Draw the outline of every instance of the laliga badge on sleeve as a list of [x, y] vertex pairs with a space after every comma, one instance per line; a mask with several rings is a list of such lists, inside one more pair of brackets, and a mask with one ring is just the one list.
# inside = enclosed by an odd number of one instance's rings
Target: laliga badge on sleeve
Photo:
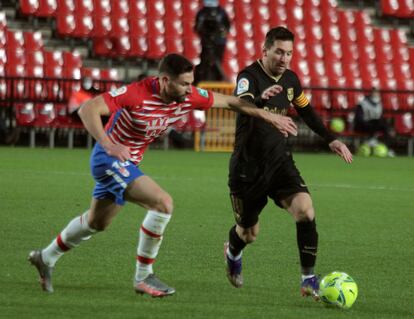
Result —
[[208, 91], [204, 89], [198, 88], [197, 89], [198, 93], [202, 96], [206, 98], [208, 98]]
[[115, 97], [123, 94], [127, 91], [127, 87], [126, 86], [122, 86], [122, 87], [117, 88], [110, 91], [109, 94], [113, 97]]
[[241, 78], [238, 82], [237, 86], [237, 90], [236, 94], [239, 95], [248, 91], [249, 87], [249, 83], [248, 79], [244, 78]]

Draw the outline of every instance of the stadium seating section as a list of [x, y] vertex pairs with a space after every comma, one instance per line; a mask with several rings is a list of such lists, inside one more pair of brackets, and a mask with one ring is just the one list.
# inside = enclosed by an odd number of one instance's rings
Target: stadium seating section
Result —
[[[326, 111], [346, 114], [358, 101], [364, 93], [361, 89], [368, 89], [375, 86], [383, 90], [383, 101], [386, 111], [412, 112], [414, 108], [414, 47], [409, 47], [405, 32], [400, 29], [380, 28], [373, 25], [367, 11], [338, 8], [337, 0], [220, 0], [220, 4], [226, 9], [232, 22], [223, 67], [229, 78], [234, 80], [237, 72], [260, 56], [265, 35], [271, 26], [286, 25], [296, 34], [294, 56], [291, 67], [300, 77], [305, 87], [314, 87], [306, 92], [312, 99], [312, 103], [322, 114]], [[200, 40], [193, 30], [195, 16], [203, 1], [171, 0], [20, 0], [20, 13], [27, 16], [46, 17], [56, 21], [56, 32], [61, 37], [85, 38], [91, 40], [94, 55], [111, 58], [127, 58], [158, 59], [166, 53], [175, 52], [183, 53], [195, 63], [199, 62]], [[64, 78], [78, 80], [84, 75], [97, 79], [118, 80], [115, 70], [102, 70], [83, 67], [81, 56], [75, 52], [57, 52], [45, 50], [40, 32], [14, 31], [8, 29], [4, 12], [0, 12], [0, 76], [44, 78]], [[414, 4], [412, 0], [380, 0], [381, 15], [414, 19]], [[11, 87], [0, 83], [0, 97], [10, 90], [15, 94], [30, 97], [52, 96], [59, 90], [44, 90], [42, 81], [33, 81], [29, 89], [16, 80]], [[326, 88], [343, 88], [343, 90], [330, 90]]]

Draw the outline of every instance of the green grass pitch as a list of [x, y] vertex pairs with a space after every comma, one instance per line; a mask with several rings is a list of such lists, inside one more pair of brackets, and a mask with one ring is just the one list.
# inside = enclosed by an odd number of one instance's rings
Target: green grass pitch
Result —
[[148, 151], [141, 168], [172, 195], [175, 201], [174, 216], [166, 232], [162, 248], [154, 268], [158, 275], [177, 290], [176, 295], [162, 299], [136, 295], [132, 288], [138, 229], [146, 211], [129, 203], [107, 230], [70, 252], [59, 261], [54, 276], [55, 294], [49, 295], [40, 291], [35, 270], [25, 259], [31, 249], [45, 246], [72, 218], [85, 210], [89, 204], [93, 183], [89, 170], [89, 150], [0, 148], [0, 318], [303, 318], [414, 318], [414, 159], [405, 157], [389, 159], [356, 157], [353, 164], [348, 165], [332, 154], [296, 154], [295, 159], [311, 191], [316, 211], [320, 243], [317, 270], [322, 275], [335, 270], [348, 272], [359, 285], [359, 298], [350, 310], [329, 309], [318, 303], [300, 296], [298, 255], [294, 222], [289, 215], [272, 204], [268, 204], [261, 216], [261, 231], [257, 241], [244, 251], [244, 268], [245, 286], [241, 289], [232, 288], [225, 276], [222, 248], [233, 220], [226, 182], [229, 153], [196, 153], [189, 151]]

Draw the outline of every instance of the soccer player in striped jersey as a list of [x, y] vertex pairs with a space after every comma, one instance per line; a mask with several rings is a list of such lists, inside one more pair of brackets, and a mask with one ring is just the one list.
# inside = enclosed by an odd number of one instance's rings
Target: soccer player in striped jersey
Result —
[[[302, 275], [301, 291], [303, 295], [311, 295], [318, 300], [319, 281], [314, 272], [318, 241], [313, 204], [307, 187], [294, 163], [288, 139], [277, 130], [273, 130], [259, 118], [253, 118], [245, 114], [237, 114], [235, 147], [230, 162], [229, 187], [236, 223], [229, 231], [229, 242], [225, 244], [225, 257], [228, 278], [234, 287], [241, 287], [243, 283], [241, 255], [245, 246], [255, 240], [259, 231], [259, 215], [267, 203], [269, 198], [292, 215], [296, 223], [297, 239]], [[293, 105], [298, 114], [311, 129], [325, 140], [331, 150], [339, 155], [347, 163], [352, 163], [352, 155], [347, 146], [329, 132], [313, 109], [304, 93], [296, 73], [288, 69], [292, 57], [294, 34], [284, 27], [277, 27], [268, 32], [265, 39], [262, 58], [249, 65], [239, 73], [235, 95], [247, 101], [254, 103], [259, 107], [276, 114], [287, 114], [289, 108]], [[279, 84], [284, 90], [275, 96], [269, 96], [269, 88]]]
[[[195, 109], [206, 110], [212, 107], [224, 107], [262, 119], [285, 135], [297, 133], [296, 126], [290, 118], [270, 113], [234, 96], [223, 95], [194, 87], [193, 65], [183, 56], [176, 54], [169, 54], [162, 59], [159, 66], [159, 76], [145, 79], [117, 89], [97, 97], [84, 104], [78, 112], [87, 130], [97, 140], [91, 156], [91, 172], [96, 182], [90, 207], [87, 211], [72, 220], [45, 249], [31, 251], [28, 260], [37, 268], [43, 290], [53, 293], [52, 276], [56, 261], [66, 252], [88, 239], [96, 233], [105, 229], [119, 212], [126, 201], [139, 205], [148, 210], [139, 230], [139, 238], [136, 257], [136, 271], [134, 281], [134, 289], [138, 293], [159, 297], [173, 294], [175, 289], [162, 282], [153, 272], [153, 264], [158, 254], [165, 230], [173, 211], [173, 201], [170, 195], [152, 179], [141, 171], [139, 166], [148, 145], [165, 132], [173, 124], [186, 114]], [[101, 117], [110, 115], [110, 119], [104, 129]], [[280, 86], [273, 86], [271, 94], [279, 94]]]

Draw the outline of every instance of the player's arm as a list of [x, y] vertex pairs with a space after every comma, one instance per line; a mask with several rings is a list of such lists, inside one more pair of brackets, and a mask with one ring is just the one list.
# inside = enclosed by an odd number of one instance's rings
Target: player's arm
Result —
[[129, 148], [120, 144], [114, 144], [108, 137], [105, 132], [101, 117], [106, 115], [110, 115], [110, 110], [104, 100], [102, 96], [98, 96], [84, 103], [78, 111], [79, 116], [81, 119], [86, 129], [105, 150], [108, 154], [115, 157], [121, 161], [125, 161], [129, 159], [130, 155]]
[[337, 137], [330, 132], [323, 123], [320, 117], [315, 112], [313, 107], [309, 104], [303, 107], [296, 107], [296, 110], [301, 118], [302, 118], [309, 128], [324, 139], [328, 144], [331, 150], [336, 153], [340, 156], [348, 163], [352, 163], [352, 154], [346, 145], [337, 139]]
[[262, 119], [269, 123], [282, 132], [287, 137], [289, 133], [295, 136], [297, 135], [297, 129], [296, 125], [290, 117], [284, 116], [278, 114], [274, 114], [266, 111], [264, 109], [258, 108], [253, 104], [243, 99], [233, 96], [220, 94], [214, 92], [213, 95], [214, 98], [213, 107], [217, 107], [228, 108], [234, 111]]

